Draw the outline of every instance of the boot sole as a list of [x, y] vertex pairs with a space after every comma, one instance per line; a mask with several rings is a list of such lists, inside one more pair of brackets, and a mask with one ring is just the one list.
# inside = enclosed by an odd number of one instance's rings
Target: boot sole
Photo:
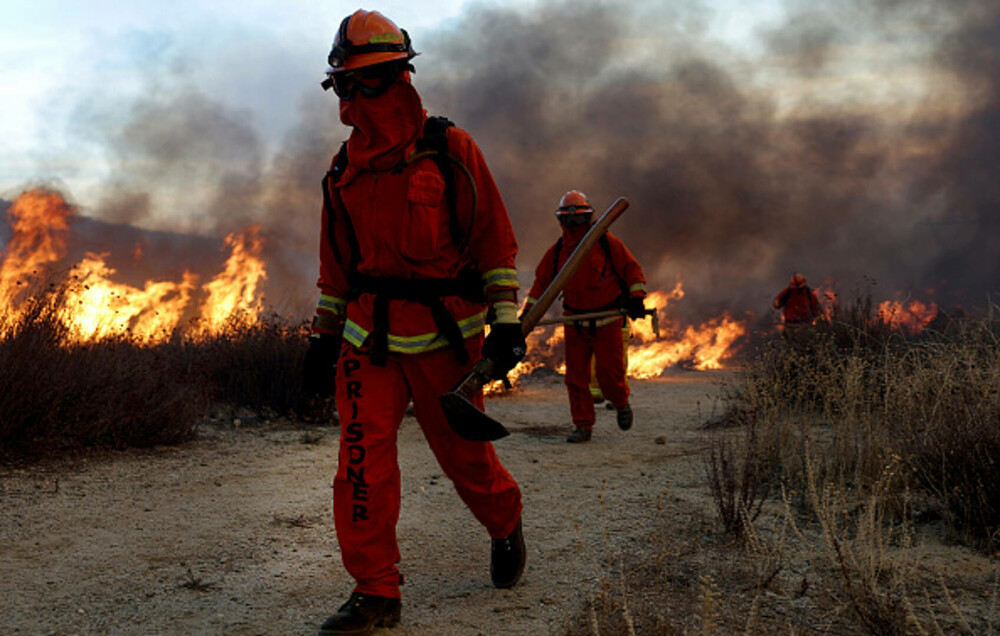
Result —
[[381, 618], [377, 620], [370, 626], [356, 630], [320, 630], [317, 636], [361, 636], [372, 633], [376, 628], [391, 628], [397, 626], [401, 621], [401, 609], [392, 614]]

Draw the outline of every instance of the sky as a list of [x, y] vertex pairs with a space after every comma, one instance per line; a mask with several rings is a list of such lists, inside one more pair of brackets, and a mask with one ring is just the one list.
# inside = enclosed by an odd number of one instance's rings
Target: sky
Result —
[[[9, 194], [31, 179], [58, 178], [81, 188], [104, 172], [100, 157], [87, 148], [88, 132], [72, 128], [82, 108], [127, 108], [131, 100], [167, 82], [187, 81], [225, 104], [246, 114], [264, 137], [273, 144], [294, 121], [299, 95], [317, 85], [336, 26], [353, 4], [248, 0], [183, 0], [132, 2], [117, 0], [89, 0], [80, 3], [57, 0], [5, 0], [0, 7], [0, 193]], [[433, 2], [384, 2], [381, 6], [416, 33], [457, 15], [463, 4], [456, 0], [437, 0]]]
[[[141, 3], [118, 0], [91, 0], [69, 3], [62, 0], [5, 0], [0, 6], [0, 196], [10, 197], [28, 182], [56, 179], [78, 192], [84, 204], [96, 181], [109, 178], [99, 141], [79, 121], [88, 112], [100, 111], [108, 118], [111, 110], [127, 108], [142, 94], [154, 94], [164, 85], [185, 82], [245, 116], [258, 135], [273, 148], [297, 121], [303, 95], [320, 98], [315, 89], [334, 33], [341, 18], [357, 6], [341, 2], [250, 0], [151, 0]], [[373, 6], [408, 30], [418, 43], [436, 29], [447, 29], [470, 3], [464, 0], [392, 0]], [[752, 46], [752, 29], [780, 14], [780, 6], [772, 1], [716, 0], [712, 27], [722, 38]], [[528, 0], [515, 0], [505, 5], [530, 7]]]
[[[583, 188], [599, 208], [627, 195], [634, 205], [615, 229], [640, 259], [653, 285], [669, 289], [680, 279], [693, 290], [684, 302], [704, 315], [726, 311], [766, 314], [770, 299], [794, 271], [805, 271], [814, 284], [837, 281], [843, 288], [878, 280], [881, 295], [934, 296], [943, 303], [972, 304], [1000, 288], [1000, 223], [995, 221], [1000, 204], [1000, 6], [993, 0], [542, 0], [382, 2], [376, 7], [409, 31], [419, 52], [414, 82], [431, 114], [445, 114], [475, 136], [502, 191], [521, 247], [519, 265], [527, 276], [558, 230], [549, 214], [563, 191]], [[258, 222], [273, 248], [286, 256], [274, 265], [303, 280], [313, 278], [320, 175], [348, 131], [338, 122], [335, 97], [319, 89], [333, 33], [355, 4], [296, 1], [94, 0], [79, 2], [7, 0], [0, 4], [0, 198], [10, 200], [25, 188], [41, 183], [59, 189], [83, 214], [103, 221], [215, 237]]]

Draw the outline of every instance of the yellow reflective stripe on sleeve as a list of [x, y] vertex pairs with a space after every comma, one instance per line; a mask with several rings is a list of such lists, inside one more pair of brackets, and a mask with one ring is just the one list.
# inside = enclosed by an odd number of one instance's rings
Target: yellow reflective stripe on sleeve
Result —
[[[388, 348], [390, 352], [411, 354], [427, 352], [448, 346], [448, 341], [435, 332], [413, 336], [404, 337], [388, 334]], [[457, 322], [463, 337], [467, 338], [484, 330], [486, 312], [484, 310]], [[343, 338], [357, 347], [361, 347], [370, 333], [349, 319], [344, 326]]]
[[498, 268], [485, 272], [482, 276], [482, 280], [483, 288], [486, 289], [492, 286], [500, 286], [517, 288], [518, 284], [517, 273], [515, 269], [511, 268]]
[[342, 337], [356, 347], [361, 347], [368, 334], [368, 332], [350, 320], [346, 320], [342, 336]]
[[317, 304], [317, 308], [332, 312], [338, 314], [343, 314], [347, 303], [345, 300], [335, 297], [327, 295], [321, 295]]
[[629, 289], [630, 292], [641, 291], [646, 292], [646, 285], [643, 283], [637, 283], [630, 286]]

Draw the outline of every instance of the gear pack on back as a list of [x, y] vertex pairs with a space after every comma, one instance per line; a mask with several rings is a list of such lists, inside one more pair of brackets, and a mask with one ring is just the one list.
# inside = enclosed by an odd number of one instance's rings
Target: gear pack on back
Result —
[[[457, 197], [454, 172], [449, 164], [453, 162], [460, 168], [467, 171], [464, 165], [448, 151], [447, 129], [455, 125], [444, 116], [429, 116], [425, 121], [422, 136], [416, 141], [416, 153], [406, 161], [407, 165], [424, 156], [430, 156], [439, 170], [445, 183], [445, 194], [450, 212], [449, 225], [453, 242], [463, 251], [467, 245], [471, 224], [469, 230], [463, 233], [458, 220], [457, 209]], [[322, 183], [324, 202], [329, 210], [333, 210], [330, 192], [332, 187], [337, 186], [349, 162], [347, 143], [343, 142], [337, 156], [337, 160], [333, 167], [325, 176]], [[338, 263], [343, 263], [336, 244], [331, 235], [331, 240]], [[475, 182], [470, 178], [470, 184], [475, 195]], [[356, 247], [353, 237], [350, 237], [352, 248]]]
[[812, 321], [816, 316], [815, 308], [813, 306], [812, 291], [809, 287], [804, 286], [789, 288], [785, 299], [784, 314], [786, 321], [795, 323]]
[[[414, 300], [428, 305], [440, 332], [448, 341], [451, 348], [462, 363], [468, 357], [460, 328], [440, 300], [445, 296], [456, 296], [479, 302], [487, 301], [481, 286], [481, 273], [471, 267], [462, 270], [455, 279], [401, 279], [365, 276], [356, 271], [356, 267], [352, 264], [352, 286], [355, 294], [371, 292], [376, 294], [376, 310], [374, 335], [373, 360], [384, 363], [388, 351], [387, 336], [388, 330], [387, 299], [403, 299]], [[445, 183], [445, 195], [449, 211], [449, 227], [453, 242], [462, 252], [467, 249], [478, 199], [474, 180], [465, 165], [448, 150], [447, 130], [455, 124], [443, 116], [430, 116], [425, 121], [422, 136], [416, 141], [416, 152], [396, 168], [400, 170], [424, 157], [430, 158], [437, 167]], [[473, 214], [469, 229], [463, 232], [458, 218], [455, 174], [451, 164], [461, 169], [468, 179], [473, 193]], [[341, 178], [349, 163], [347, 143], [343, 142], [334, 165], [325, 176], [322, 183], [324, 202], [331, 215], [337, 208], [333, 207], [332, 192], [336, 193]], [[359, 246], [350, 220], [350, 214], [341, 200], [339, 208], [344, 211], [349, 231], [347, 239], [356, 260]], [[331, 221], [328, 226], [329, 239], [337, 263], [343, 264]]]

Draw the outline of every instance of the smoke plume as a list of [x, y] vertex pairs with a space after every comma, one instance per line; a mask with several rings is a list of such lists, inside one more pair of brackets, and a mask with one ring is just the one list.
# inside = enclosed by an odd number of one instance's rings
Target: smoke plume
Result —
[[[839, 0], [823, 3], [788, 1], [781, 22], [762, 26], [741, 46], [716, 36], [708, 8], [701, 4], [586, 0], [517, 8], [475, 4], [444, 27], [417, 36], [414, 82], [431, 114], [444, 114], [471, 133], [482, 148], [507, 204], [521, 248], [519, 259], [523, 283], [559, 230], [552, 213], [565, 190], [583, 189], [600, 210], [622, 195], [633, 204], [614, 229], [642, 263], [652, 288], [670, 289], [682, 279], [687, 295], [677, 308], [700, 320], [723, 310], [767, 316], [770, 300], [794, 272], [803, 272], [814, 286], [835, 279], [843, 294], [874, 279], [881, 298], [898, 291], [943, 304], [981, 305], [1000, 285], [1000, 223], [1000, 7], [989, 0]], [[301, 121], [272, 158], [264, 151], [253, 121], [184, 83], [158, 80], [157, 88], [115, 118], [81, 110], [79, 122], [92, 138], [103, 134], [113, 175], [92, 212], [101, 219], [217, 236], [259, 222], [268, 241], [270, 284], [291, 302], [315, 296], [321, 178], [347, 130], [337, 120], [336, 99], [310, 84], [299, 98]], [[187, 213], [167, 218], [155, 212], [164, 208]], [[327, 51], [315, 51], [319, 66]]]
[[[786, 22], [759, 34], [762, 51], [742, 54], [709, 37], [692, 14], [647, 4], [594, 2], [548, 5], [524, 12], [479, 6], [447, 32], [438, 33], [416, 82], [432, 111], [442, 111], [473, 133], [484, 150], [511, 211], [522, 248], [522, 262], [534, 263], [559, 232], [551, 213], [565, 190], [582, 189], [601, 209], [622, 195], [633, 205], [614, 229], [638, 257], [652, 283], [668, 288], [680, 277], [689, 293], [683, 304], [702, 312], [720, 309], [766, 313], [769, 301], [795, 270], [805, 273], [814, 285], [835, 278], [842, 289], [874, 278], [883, 294], [901, 291], [922, 297], [932, 287], [940, 303], [982, 303], [999, 284], [996, 213], [1000, 186], [996, 180], [1000, 129], [1000, 9], [986, 2], [829, 2], [822, 11], [789, 3]], [[876, 94], [887, 85], [921, 87], [915, 98]]]

